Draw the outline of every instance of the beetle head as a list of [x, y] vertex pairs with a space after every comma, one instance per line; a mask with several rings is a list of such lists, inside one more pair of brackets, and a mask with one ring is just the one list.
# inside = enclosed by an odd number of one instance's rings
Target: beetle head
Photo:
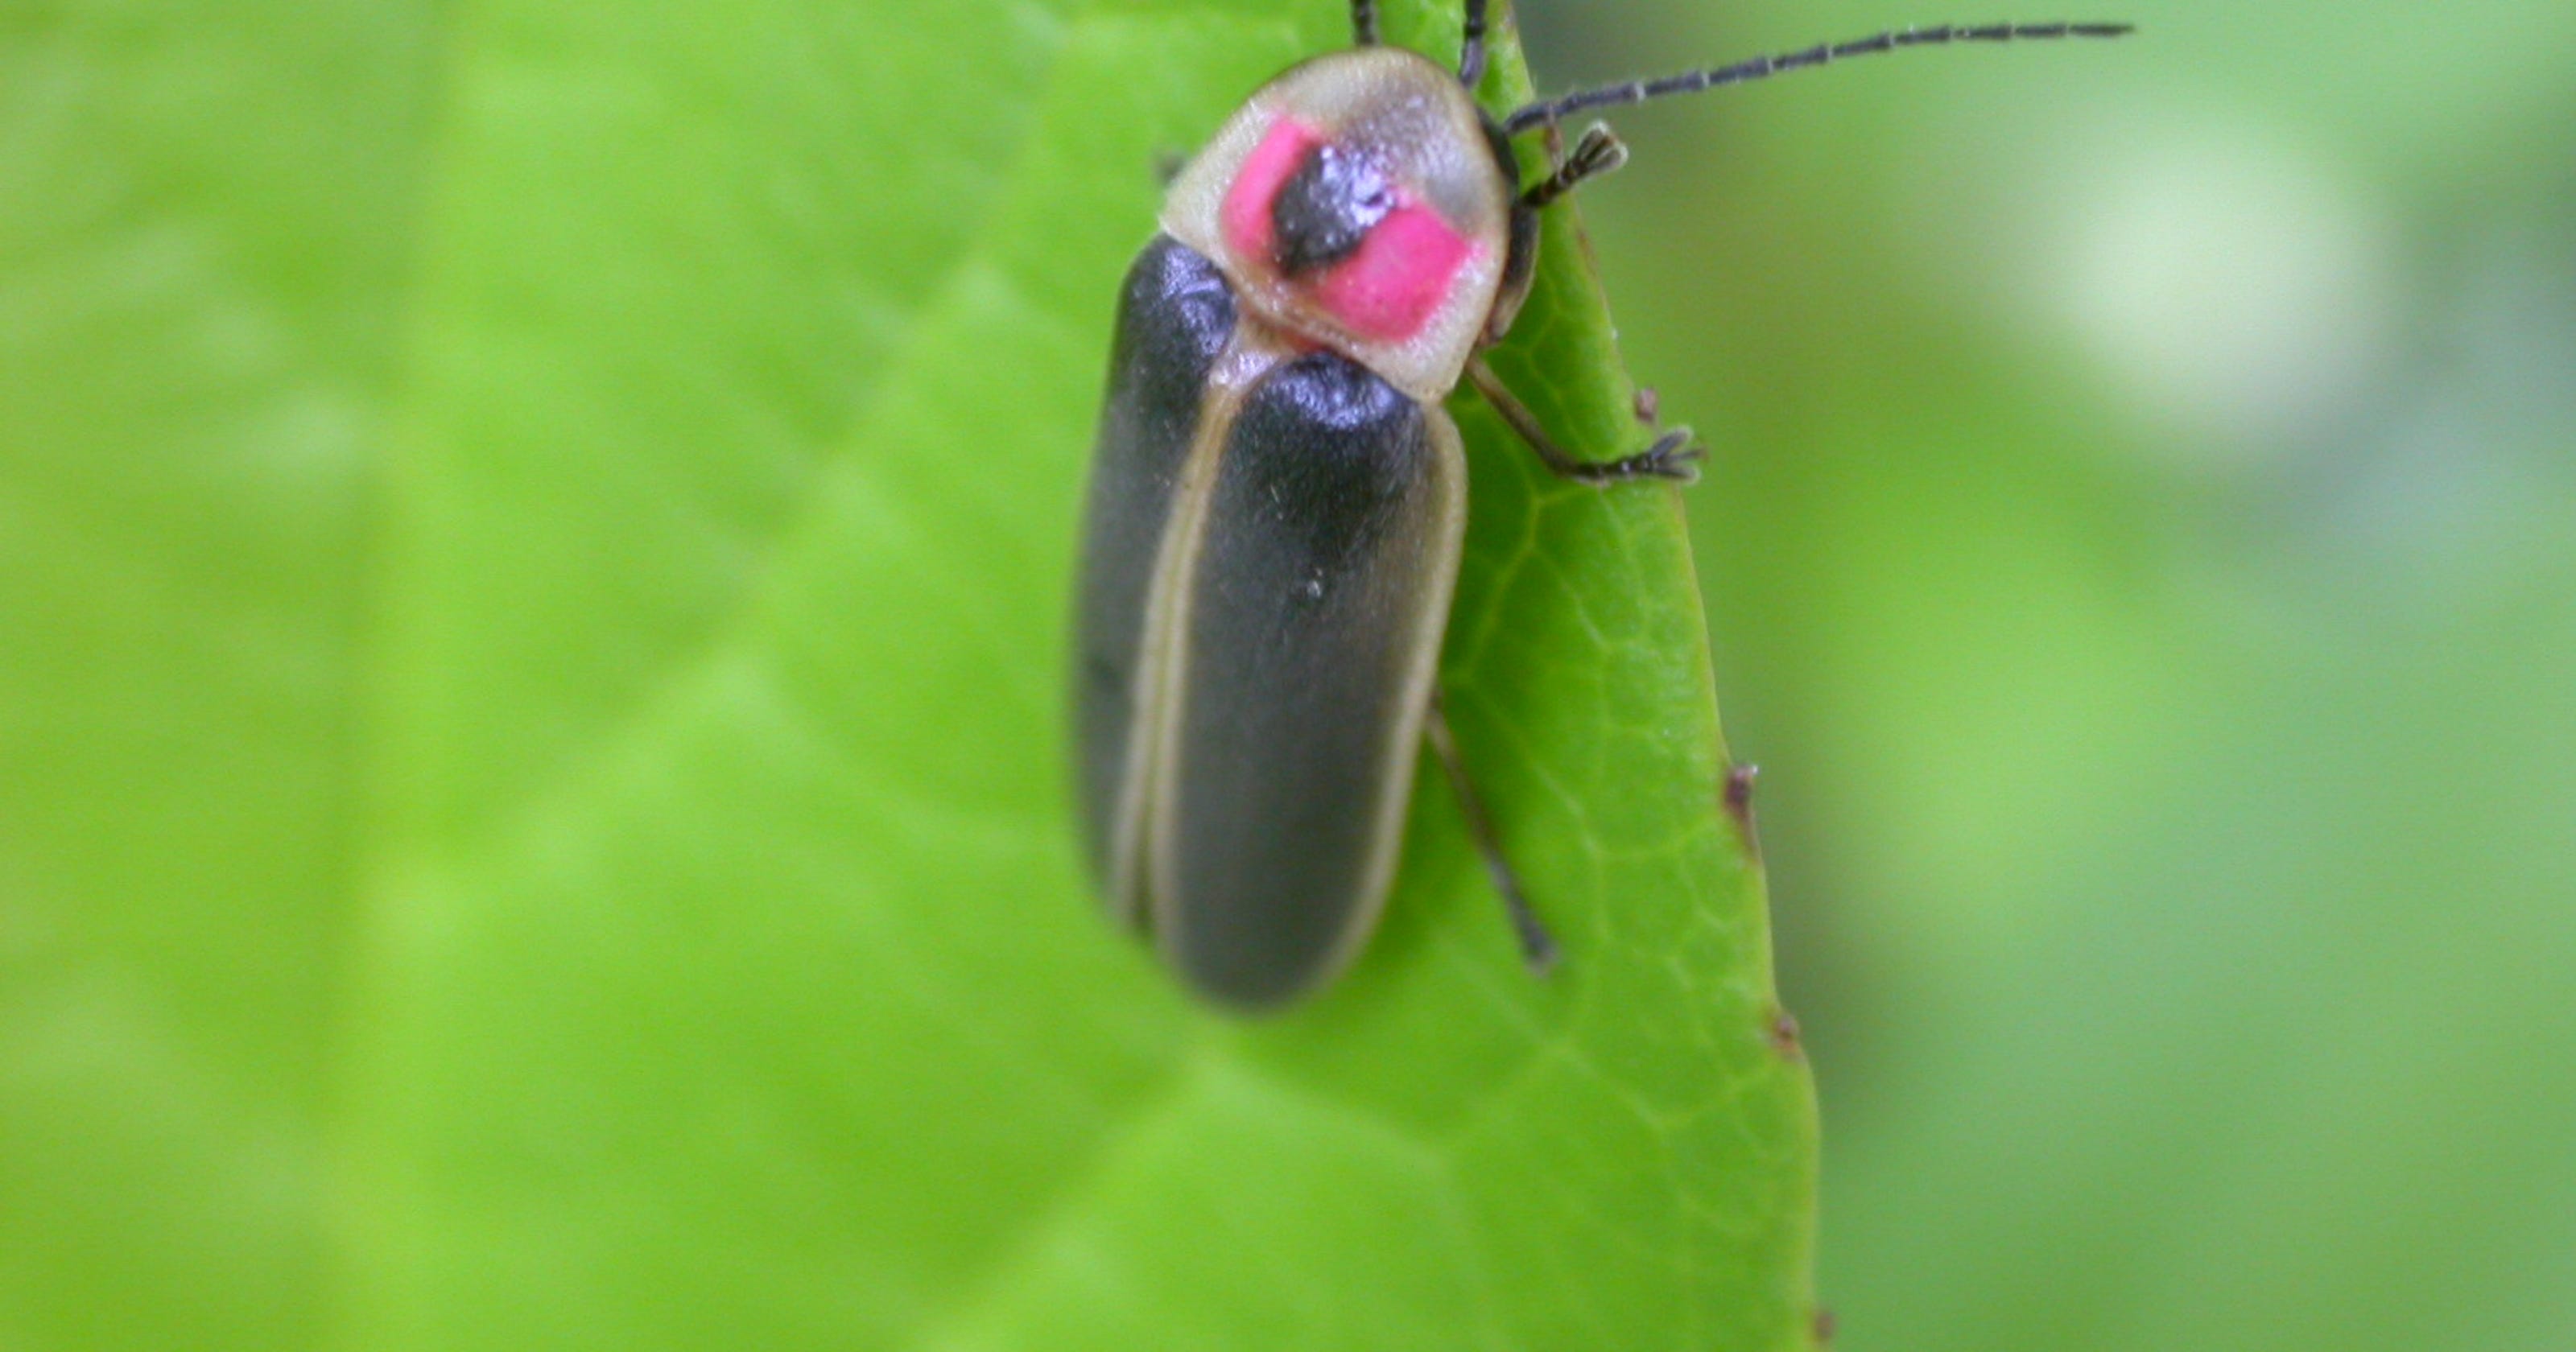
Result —
[[1166, 231], [1218, 263], [1251, 313], [1303, 340], [1340, 351], [1419, 399], [1445, 397], [1493, 315], [1509, 257], [1516, 184], [1503, 147], [1454, 74], [1410, 52], [1378, 46], [1329, 55], [1295, 67], [1258, 91], [1174, 183], [1162, 216]]

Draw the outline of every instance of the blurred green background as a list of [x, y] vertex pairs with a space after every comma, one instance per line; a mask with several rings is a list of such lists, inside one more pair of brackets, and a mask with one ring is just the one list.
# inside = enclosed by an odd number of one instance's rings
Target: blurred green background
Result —
[[[1636, 158], [1585, 203], [1633, 369], [1715, 452], [1690, 506], [1734, 754], [1758, 762], [1786, 995], [1805, 1023], [1827, 1124], [1822, 1285], [1847, 1349], [2557, 1349], [2576, 1345], [2576, 242], [2576, 6], [2105, 1], [2144, 31], [2126, 43], [1889, 57], [1616, 116]], [[320, 1122], [355, 1096], [398, 1124], [413, 1083], [345, 1084], [340, 1060], [395, 1004], [476, 1013], [490, 988], [406, 987], [384, 951], [455, 943], [420, 860], [362, 857], [385, 823], [510, 856], [541, 883], [599, 869], [577, 838], [485, 838], [493, 765], [436, 763], [439, 740], [538, 763], [551, 748], [476, 723], [488, 707], [398, 673], [461, 670], [527, 710], [665, 711], [742, 694], [735, 669], [673, 691], [616, 686], [653, 656], [603, 645], [592, 668], [401, 650], [471, 594], [480, 630], [536, 649], [600, 598], [686, 632], [764, 563], [750, 548], [818, 475], [819, 453], [942, 239], [937, 223], [871, 234], [869, 183], [796, 164], [756, 182], [698, 119], [743, 110], [735, 138], [870, 126], [855, 158], [968, 203], [986, 186], [940, 179], [946, 149], [1006, 141], [1006, 125], [923, 122], [826, 79], [881, 58], [872, 32], [828, 21], [685, 37], [722, 48], [665, 87], [538, 79], [570, 41], [534, 7], [332, 3], [36, 4], [0, 14], [0, 435], [11, 451], [0, 528], [0, 1015], [0, 1188], [0, 1332], [42, 1347], [320, 1344], [346, 1313], [318, 1278], [383, 1203], [416, 1180], [366, 1177], [333, 1194]], [[687, 516], [642, 478], [582, 485], [683, 549], [613, 558], [512, 527], [472, 492], [529, 493], [497, 458], [480, 481], [397, 481], [450, 534], [431, 579], [383, 595], [374, 454], [409, 437], [473, 444], [487, 415], [538, 436], [700, 436], [741, 456], [707, 461]], [[1743, 56], [1913, 21], [1990, 19], [1911, 1], [1593, 0], [1525, 8], [1543, 88]], [[613, 175], [635, 142], [648, 138], [700, 183], [771, 203], [794, 228], [739, 255], [709, 245], [688, 195], [643, 240], [513, 209], [575, 169]], [[748, 1079], [765, 1074], [688, 1043], [689, 1002], [802, 965], [824, 940], [777, 930], [772, 951], [729, 951], [733, 916], [678, 914], [659, 938], [711, 953], [655, 1048]], [[944, 81], [1006, 99], [1059, 37], [1045, 15], [996, 5], [959, 29]], [[833, 763], [754, 737], [788, 812], [834, 830], [883, 808]], [[690, 335], [665, 368], [543, 369], [513, 339], [564, 327]], [[469, 250], [506, 231], [527, 275], [423, 264], [447, 308], [397, 313], [417, 229]], [[778, 258], [864, 258], [885, 286], [816, 296]], [[942, 818], [901, 826], [997, 853], [996, 891], [1039, 849]], [[762, 1143], [813, 1124], [729, 1121], [707, 1152], [760, 1177]], [[572, 1149], [536, 1115], [488, 1151], [532, 1175]], [[476, 153], [480, 196], [422, 225], [420, 185]], [[740, 311], [665, 308], [671, 257], [699, 265]], [[363, 768], [355, 730], [399, 700], [412, 735]], [[638, 812], [643, 874], [699, 866]], [[364, 874], [390, 898], [372, 931], [334, 905]], [[731, 404], [708, 370], [753, 366], [776, 399]], [[453, 1211], [507, 1214], [519, 1178], [504, 1169]], [[467, 40], [488, 45], [471, 87], [438, 86]], [[483, 980], [542, 995], [546, 970], [501, 967]], [[1046, 333], [1027, 342], [1093, 360], [1092, 336]], [[555, 261], [595, 270], [580, 294], [549, 290]], [[541, 1233], [494, 1265], [561, 1258]], [[904, 602], [925, 625], [954, 616], [936, 592]], [[635, 54], [681, 45], [638, 17]], [[1050, 667], [990, 677], [1045, 695]], [[530, 135], [443, 142], [462, 123]], [[539, 406], [547, 381], [599, 407]], [[837, 864], [779, 851], [781, 876]]]
[[[1815, 1048], [1826, 1138], [1822, 1287], [1849, 1347], [1944, 1351], [2576, 1347], [2576, 8], [2555, 0], [2462, 4], [2117, 1], [2022, 17], [2129, 18], [2143, 31], [2120, 45], [1899, 56], [1619, 116], [1636, 157], [1585, 204], [1634, 372], [1717, 449], [1692, 508], [1732, 746], [1760, 764], [1785, 993]], [[1640, 2], [1525, 7], [1541, 87], [1867, 32], [1940, 5]]]

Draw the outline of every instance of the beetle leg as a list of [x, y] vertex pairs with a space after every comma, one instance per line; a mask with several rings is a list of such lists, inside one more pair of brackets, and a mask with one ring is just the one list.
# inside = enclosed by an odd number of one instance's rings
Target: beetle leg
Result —
[[1494, 827], [1469, 779], [1435, 689], [1430, 701], [1425, 726], [1427, 740], [1443, 767], [1455, 793], [1472, 838], [1497, 892], [1502, 898], [1526, 962], [1533, 975], [1546, 975], [1559, 959], [1559, 948], [1529, 903], [1516, 874], [1501, 849]]
[[1522, 205], [1533, 210], [1542, 208], [1590, 178], [1616, 170], [1627, 161], [1627, 149], [1605, 124], [1596, 122], [1585, 131], [1565, 159], [1548, 176], [1523, 191], [1520, 200]]
[[1514, 397], [1481, 357], [1471, 357], [1464, 368], [1471, 382], [1508, 425], [1529, 445], [1549, 471], [1558, 477], [1596, 484], [1640, 478], [1656, 478], [1688, 483], [1697, 479], [1696, 463], [1705, 457], [1688, 428], [1678, 428], [1662, 434], [1647, 450], [1612, 461], [1592, 462], [1577, 459], [1551, 441], [1533, 414]]
[[1464, 11], [1459, 76], [1462, 85], [1471, 92], [1480, 84], [1487, 64], [1485, 45], [1487, 21], [1487, 0], [1467, 0]]
[[1352, 17], [1355, 45], [1363, 47], [1378, 45], [1379, 39], [1375, 0], [1352, 0]]

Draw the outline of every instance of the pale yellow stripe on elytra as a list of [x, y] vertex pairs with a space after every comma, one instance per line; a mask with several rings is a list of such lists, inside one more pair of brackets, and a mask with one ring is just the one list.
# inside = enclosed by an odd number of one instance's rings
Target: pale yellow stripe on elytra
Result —
[[1150, 876], [1144, 869], [1155, 820], [1169, 820], [1170, 809], [1158, 801], [1176, 748], [1187, 578], [1195, 567], [1222, 448], [1241, 404], [1260, 377], [1294, 353], [1272, 329], [1240, 320], [1213, 365], [1191, 444], [1184, 458], [1147, 591], [1146, 612], [1131, 694], [1131, 718], [1112, 836], [1108, 897], [1118, 920], [1136, 926], [1148, 919]]

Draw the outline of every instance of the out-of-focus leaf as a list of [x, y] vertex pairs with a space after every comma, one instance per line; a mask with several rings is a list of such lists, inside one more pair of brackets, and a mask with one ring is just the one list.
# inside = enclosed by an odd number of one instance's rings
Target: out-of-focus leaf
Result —
[[[2482, 7], [2142, 0], [2084, 8], [2141, 25], [2121, 43], [1930, 53], [1779, 81], [1708, 107], [1621, 118], [1636, 166], [1589, 197], [1638, 376], [1662, 383], [1666, 405], [1729, 420], [1695, 514], [1739, 752], [1764, 761], [1787, 993], [1811, 1017], [1829, 1133], [1823, 1289], [1849, 1352], [2463, 1351], [2576, 1342], [2576, 1110], [2567, 1001], [2576, 962], [2576, 681], [2576, 174], [2576, 10], [2529, 1]], [[1683, 7], [1647, 35], [1606, 24], [1598, 69], [1644, 69], [1677, 47], [1735, 56], [1940, 13], [1778, 3]], [[2221, 398], [2285, 401], [2229, 424], [2165, 380], [2177, 350]], [[1673, 270], [1659, 245], [1718, 261]]]
[[32, 3], [0, 14], [0, 1345], [22, 1349], [304, 1347], [317, 1336], [329, 1302], [323, 1221], [338, 977], [352, 882], [354, 705], [369, 670], [360, 637], [367, 494], [393, 385], [438, 38], [423, 3]]

